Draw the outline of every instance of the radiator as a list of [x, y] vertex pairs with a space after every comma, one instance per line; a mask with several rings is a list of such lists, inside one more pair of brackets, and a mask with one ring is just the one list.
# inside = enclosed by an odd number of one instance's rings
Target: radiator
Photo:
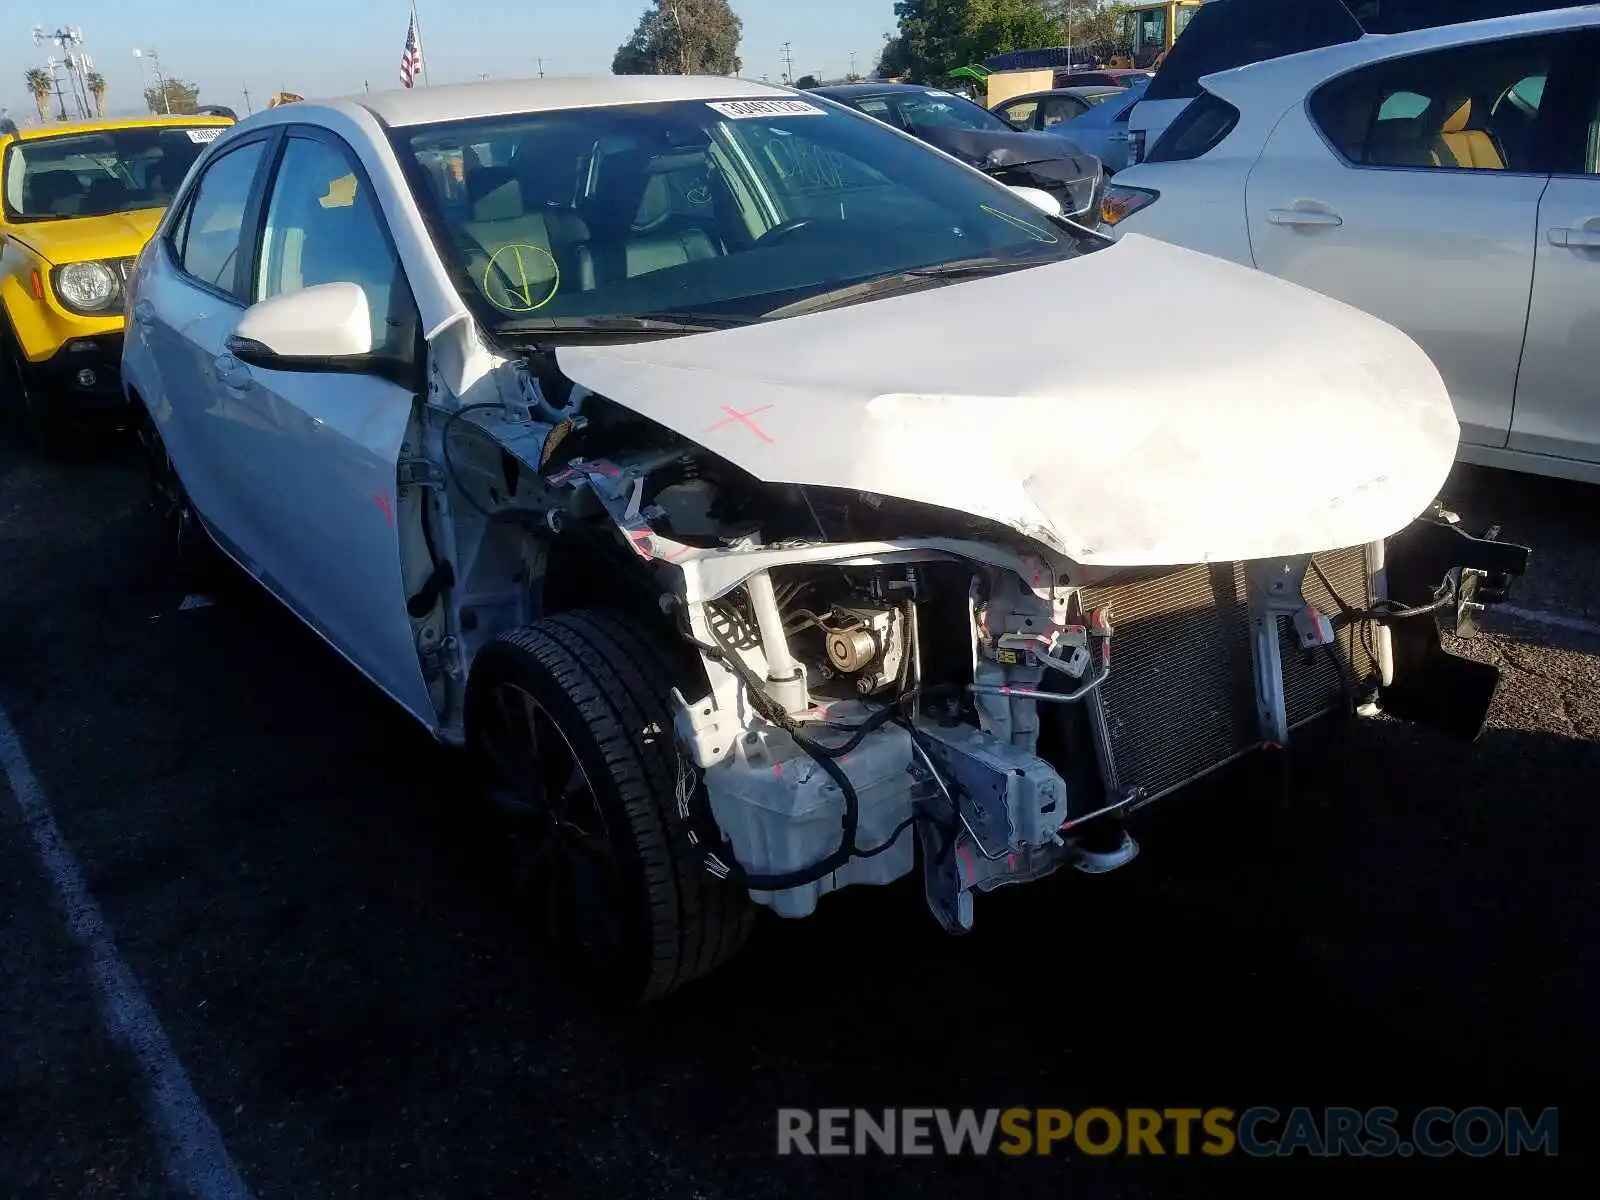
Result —
[[[1242, 563], [1187, 567], [1153, 578], [1085, 590], [1085, 606], [1110, 605], [1114, 648], [1112, 676], [1093, 694], [1090, 716], [1097, 727], [1102, 774], [1111, 795], [1136, 786], [1149, 799], [1156, 799], [1230, 762], [1263, 742], [1256, 706], [1245, 569]], [[1358, 622], [1340, 630], [1337, 645], [1309, 656], [1297, 647], [1289, 618], [1278, 619], [1288, 722], [1292, 728], [1346, 705], [1349, 691], [1371, 691], [1379, 675], [1370, 627]], [[1316, 561], [1347, 605], [1371, 606], [1367, 549], [1359, 547], [1317, 554]], [[1331, 614], [1340, 609], [1313, 571], [1306, 572], [1304, 597]]]

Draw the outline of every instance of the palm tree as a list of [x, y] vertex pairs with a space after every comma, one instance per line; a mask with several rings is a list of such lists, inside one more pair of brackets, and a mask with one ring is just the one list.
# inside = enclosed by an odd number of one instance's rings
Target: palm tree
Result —
[[46, 119], [50, 97], [54, 87], [54, 81], [51, 73], [43, 68], [33, 68], [25, 71], [25, 82], [34, 99], [41, 122]]
[[94, 100], [97, 115], [104, 116], [105, 107], [104, 103], [107, 87], [104, 76], [97, 72], [89, 72], [84, 80]]

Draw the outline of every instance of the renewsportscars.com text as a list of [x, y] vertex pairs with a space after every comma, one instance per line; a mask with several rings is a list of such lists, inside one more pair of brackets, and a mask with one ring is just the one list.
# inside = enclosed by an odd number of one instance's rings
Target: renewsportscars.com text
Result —
[[1224, 1108], [1113, 1109], [1094, 1107], [1076, 1111], [1055, 1108], [967, 1109], [783, 1109], [778, 1112], [777, 1150], [780, 1155], [985, 1155], [1032, 1156], [1053, 1154], [1287, 1157], [1409, 1157], [1557, 1155], [1559, 1114], [1551, 1107], [1532, 1114], [1520, 1108], [1426, 1108], [1406, 1117], [1395, 1108], [1251, 1108], [1240, 1111]]

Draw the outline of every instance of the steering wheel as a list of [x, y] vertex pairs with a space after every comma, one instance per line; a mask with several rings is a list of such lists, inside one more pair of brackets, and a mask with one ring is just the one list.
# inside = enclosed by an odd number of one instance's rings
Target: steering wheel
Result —
[[766, 243], [787, 236], [812, 224], [811, 218], [794, 218], [780, 223], [768, 230], [756, 239], [756, 244]]

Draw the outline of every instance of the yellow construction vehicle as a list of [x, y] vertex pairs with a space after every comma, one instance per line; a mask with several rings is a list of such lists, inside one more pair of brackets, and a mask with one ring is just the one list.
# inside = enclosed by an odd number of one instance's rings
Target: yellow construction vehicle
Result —
[[1119, 53], [1111, 57], [1106, 64], [1108, 68], [1157, 68], [1204, 0], [1160, 0], [1160, 2], [1130, 5], [1124, 12], [1118, 38]]

